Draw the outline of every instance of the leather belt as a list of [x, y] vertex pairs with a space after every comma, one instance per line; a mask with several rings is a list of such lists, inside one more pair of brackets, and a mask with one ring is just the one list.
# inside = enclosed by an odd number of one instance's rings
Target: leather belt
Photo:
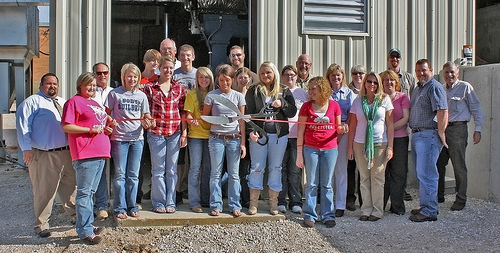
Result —
[[218, 138], [225, 139], [223, 140], [228, 140], [236, 138], [240, 138], [241, 136], [242, 135], [238, 133], [232, 134], [224, 134], [211, 132], [211, 136], [212, 135]]
[[466, 124], [469, 122], [467, 121], [453, 121], [455, 122], [450, 122], [449, 121], [448, 126], [452, 126]]
[[410, 132], [414, 133], [423, 131], [428, 130], [438, 130], [434, 128], [414, 128], [410, 130], [412, 131]]
[[65, 146], [65, 147], [56, 148], [47, 150], [41, 150], [44, 151], [50, 152], [55, 151], [59, 151], [68, 150], [69, 148], [69, 146]]

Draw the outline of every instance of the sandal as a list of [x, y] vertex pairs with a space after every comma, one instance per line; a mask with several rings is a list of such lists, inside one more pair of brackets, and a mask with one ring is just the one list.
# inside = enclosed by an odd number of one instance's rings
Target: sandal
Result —
[[213, 209], [212, 211], [211, 209], [210, 215], [213, 216], [219, 216], [220, 212], [218, 209]]
[[161, 207], [157, 207], [159, 208], [155, 208], [154, 207], [153, 212], [158, 213], [166, 213], [166, 209]]
[[241, 210], [238, 210], [236, 209], [232, 211], [232, 213], [234, 217], [240, 217], [242, 215]]
[[136, 218], [140, 216], [139, 212], [132, 212], [131, 211], [130, 216]]
[[196, 213], [202, 213], [203, 211], [203, 209], [199, 206], [194, 206], [196, 207], [192, 207], [191, 210]]
[[119, 219], [127, 219], [128, 217], [126, 213], [120, 213], [115, 216]]
[[176, 209], [172, 207], [167, 207], [165, 210], [166, 213], [175, 213], [176, 211]]

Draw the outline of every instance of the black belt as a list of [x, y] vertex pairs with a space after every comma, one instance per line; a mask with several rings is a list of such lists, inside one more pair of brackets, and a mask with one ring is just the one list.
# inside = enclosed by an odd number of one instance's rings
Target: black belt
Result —
[[467, 121], [456, 121], [452, 122], [449, 122], [448, 125], [449, 126], [461, 125], [466, 124], [469, 122]]
[[63, 147], [57, 148], [46, 150], [47, 152], [58, 151], [68, 150], [69, 148], [69, 146], [67, 146]]
[[220, 138], [226, 140], [237, 138], [240, 138], [241, 136], [242, 135], [238, 133], [232, 134], [224, 134], [211, 132], [211, 135], [216, 136], [214, 137]]
[[423, 131], [428, 130], [438, 130], [434, 128], [413, 128], [412, 130], [411, 128], [412, 133], [414, 133]]

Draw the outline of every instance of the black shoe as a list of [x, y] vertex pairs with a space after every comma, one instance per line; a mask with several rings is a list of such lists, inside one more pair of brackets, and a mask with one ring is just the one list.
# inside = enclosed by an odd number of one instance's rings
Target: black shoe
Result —
[[51, 232], [47, 229], [45, 229], [38, 233], [38, 236], [42, 238], [46, 238], [50, 236], [51, 236]]
[[151, 190], [150, 190], [144, 194], [142, 198], [148, 200], [152, 199], [151, 198]]
[[429, 217], [419, 213], [415, 215], [411, 215], [409, 218], [410, 221], [417, 222], [435, 221], [437, 220], [437, 217]]
[[350, 211], [355, 211], [356, 209], [355, 204], [353, 203], [347, 203], [346, 205], [346, 209]]
[[324, 225], [328, 228], [332, 228], [336, 226], [336, 224], [335, 220], [328, 220], [324, 222]]
[[362, 221], [368, 221], [369, 220], [369, 216], [363, 215], [359, 217], [359, 220]]
[[404, 201], [412, 201], [412, 196], [405, 191], [403, 198]]
[[370, 215], [368, 219], [370, 221], [377, 221], [381, 218], [371, 215]]
[[342, 217], [344, 214], [344, 210], [340, 210], [338, 208], [335, 212], [335, 217]]
[[455, 201], [450, 208], [451, 211], [459, 211], [463, 209], [464, 209], [465, 205], [465, 203], [459, 203]]
[[82, 240], [85, 241], [87, 243], [91, 245], [95, 245], [100, 243], [102, 239], [103, 238], [97, 235], [93, 234], [89, 236]]
[[396, 211], [392, 208], [391, 207], [389, 211], [394, 214], [399, 215], [404, 215], [405, 213], [405, 211]]

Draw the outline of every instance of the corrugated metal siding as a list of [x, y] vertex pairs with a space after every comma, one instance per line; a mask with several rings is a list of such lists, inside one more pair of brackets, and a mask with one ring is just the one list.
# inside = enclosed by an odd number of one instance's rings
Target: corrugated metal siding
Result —
[[313, 63], [312, 71], [313, 75], [323, 75], [326, 68], [332, 63], [340, 64], [344, 69], [349, 70], [352, 65], [363, 64], [370, 70], [378, 72], [387, 69], [386, 55], [389, 49], [393, 47], [399, 48], [403, 55], [402, 68], [413, 73], [414, 62], [421, 58], [428, 58], [437, 72], [444, 62], [462, 57], [461, 49], [464, 44], [474, 44], [474, 22], [475, 5], [474, 0], [376, 0], [368, 1], [368, 36], [332, 35], [309, 35], [301, 34], [301, 0], [268, 0], [258, 1], [257, 12], [258, 23], [257, 34], [257, 63], [267, 60], [274, 62], [280, 68], [287, 64], [294, 64], [298, 56], [304, 52], [311, 56]]
[[98, 62], [105, 62], [109, 65], [111, 61], [110, 53], [111, 45], [111, 0], [75, 0], [69, 1], [51, 0], [50, 4], [51, 8], [50, 41], [50, 71], [58, 75], [61, 84], [60, 93], [63, 97], [68, 98], [76, 94], [76, 81], [79, 75], [86, 71], [92, 71], [92, 66]]

